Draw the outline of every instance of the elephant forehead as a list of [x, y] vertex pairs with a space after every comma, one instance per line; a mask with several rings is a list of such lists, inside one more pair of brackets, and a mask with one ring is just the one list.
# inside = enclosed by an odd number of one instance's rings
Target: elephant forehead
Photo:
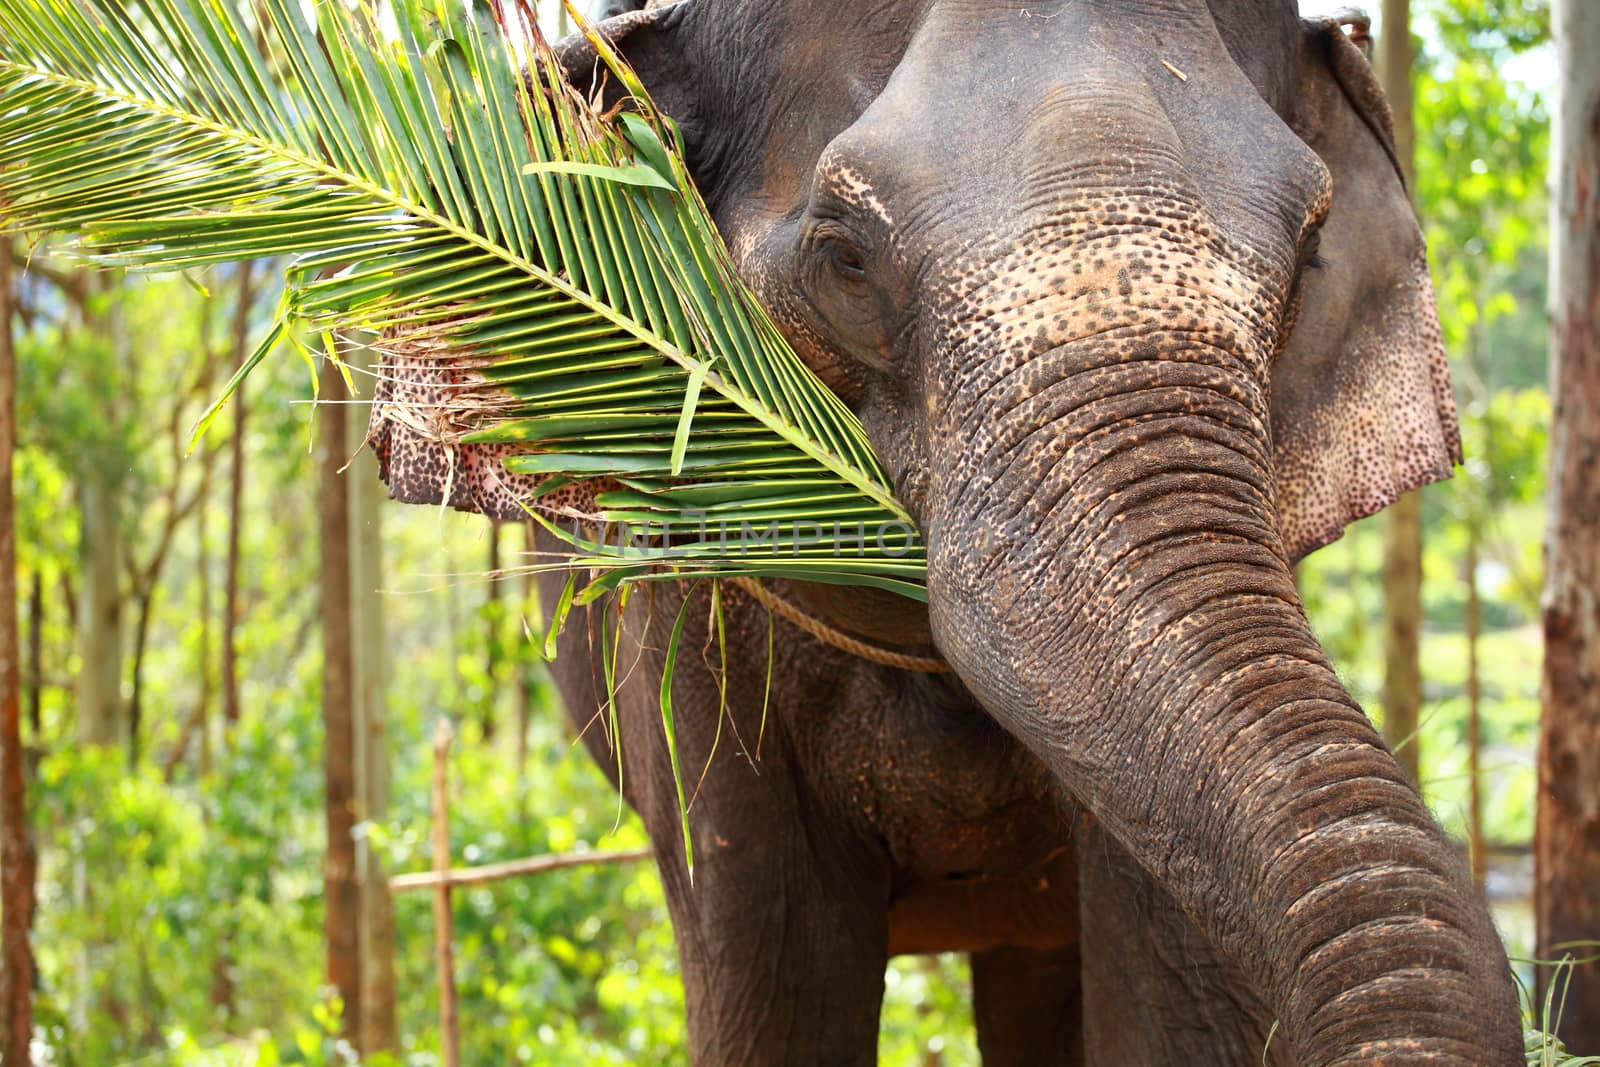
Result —
[[871, 219], [884, 226], [894, 226], [894, 216], [872, 181], [861, 169], [837, 152], [829, 151], [824, 154], [817, 167], [816, 186], [820, 195], [832, 201], [840, 208]]
[[[1184, 198], [1202, 203], [1215, 228], [1275, 260], [1279, 275], [1293, 269], [1296, 240], [1327, 199], [1327, 169], [1272, 109], [1223, 45], [1203, 3], [1191, 6], [1172, 32], [1151, 10], [1120, 13], [1094, 2], [1063, 6], [1055, 21], [943, 1], [930, 4], [865, 109], [842, 86], [864, 84], [854, 67], [882, 63], [847, 48], [821, 57], [809, 46], [779, 63], [789, 87], [786, 113], [762, 130], [737, 138], [759, 144], [749, 177], [719, 199], [736, 244], [753, 199], [770, 218], [784, 219], [821, 209], [858, 220], [913, 256], [942, 256], [985, 237], [1021, 243], [1025, 230], [1075, 209], [1083, 195], [1127, 191], [1146, 201], [1172, 197], [1170, 186], [1184, 186]], [[796, 84], [819, 86], [825, 101], [793, 96]]]
[[1165, 208], [1118, 199], [1108, 204], [1083, 206], [1083, 218], [1041, 227], [1002, 255], [974, 254], [953, 259], [931, 284], [949, 307], [948, 328], [941, 339], [950, 351], [1006, 350], [1030, 359], [1054, 347], [1090, 337], [1101, 337], [1107, 347], [1127, 339], [1118, 330], [1138, 331], [1137, 340], [1149, 345], [1151, 330], [1182, 331], [1193, 341], [1266, 358], [1284, 301], [1282, 277], [1249, 248], [1223, 239], [1195, 208], [1186, 219]]

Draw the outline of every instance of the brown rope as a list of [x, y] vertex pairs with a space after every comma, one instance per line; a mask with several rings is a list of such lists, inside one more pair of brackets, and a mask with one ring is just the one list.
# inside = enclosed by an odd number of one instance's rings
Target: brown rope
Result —
[[759, 581], [744, 577], [735, 577], [728, 580], [776, 615], [826, 644], [871, 662], [898, 669], [930, 673], [951, 673], [953, 668], [942, 658], [919, 656], [897, 652], [855, 638], [810, 615], [791, 603], [765, 589]]

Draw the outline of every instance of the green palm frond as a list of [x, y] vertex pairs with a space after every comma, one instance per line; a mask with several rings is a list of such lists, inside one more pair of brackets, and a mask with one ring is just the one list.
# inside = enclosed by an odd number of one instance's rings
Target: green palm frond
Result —
[[[320, 0], [310, 22], [298, 0], [7, 0], [0, 8], [0, 231], [65, 232], [96, 262], [130, 269], [177, 270], [260, 256], [290, 256], [283, 318], [246, 370], [285, 332], [377, 331], [390, 346], [418, 345], [468, 358], [497, 392], [464, 444], [511, 444], [508, 471], [542, 477], [544, 486], [603, 480], [588, 534], [566, 529], [576, 565], [606, 570], [601, 586], [664, 574], [780, 576], [880, 586], [921, 598], [924, 549], [853, 414], [799, 360], [741, 281], [687, 173], [673, 125], [654, 111], [632, 71], [596, 37], [598, 54], [634, 99], [629, 110], [603, 117], [566, 84], [524, 1], [396, 0], [381, 13], [367, 0]], [[609, 536], [624, 523], [636, 537]]]

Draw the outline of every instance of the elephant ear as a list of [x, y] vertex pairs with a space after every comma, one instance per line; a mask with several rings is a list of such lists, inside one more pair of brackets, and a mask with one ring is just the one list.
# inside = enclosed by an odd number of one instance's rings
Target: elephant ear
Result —
[[[590, 9], [601, 17], [592, 27], [633, 66], [655, 105], [678, 124], [692, 160], [699, 138], [701, 107], [696, 83], [699, 72], [686, 54], [684, 23], [692, 0], [602, 0]], [[556, 45], [556, 54], [570, 82], [592, 100], [597, 94], [606, 110], [624, 94], [620, 85], [606, 71], [591, 41], [582, 32], [570, 35]]]
[[1455, 405], [1427, 267], [1424, 241], [1396, 157], [1390, 111], [1367, 58], [1345, 34], [1340, 22], [1354, 22], [1361, 35], [1365, 18], [1332, 16], [1304, 23], [1297, 132], [1325, 163], [1332, 176], [1332, 204], [1322, 229], [1317, 264], [1304, 271], [1300, 312], [1271, 376], [1274, 461], [1279, 520], [1287, 551], [1296, 560], [1339, 537], [1346, 525], [1383, 508], [1414, 487], [1449, 477], [1461, 457]]

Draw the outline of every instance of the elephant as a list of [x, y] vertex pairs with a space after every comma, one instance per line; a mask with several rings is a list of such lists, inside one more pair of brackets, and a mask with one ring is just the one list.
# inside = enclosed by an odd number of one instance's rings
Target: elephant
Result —
[[[978, 1042], [986, 1065], [1520, 1064], [1518, 1006], [1504, 949], [1452, 846], [1316, 641], [1293, 580], [1298, 559], [1460, 461], [1460, 440], [1423, 246], [1376, 77], [1339, 16], [1301, 19], [1292, 0], [655, 0], [597, 25], [680, 127], [690, 168], [738, 269], [803, 360], [856, 412], [903, 502], [928, 536], [926, 606], [886, 592], [793, 582], [721, 590], [727, 669], [721, 670], [707, 585], [651, 584], [617, 620], [595, 608], [564, 630], [554, 675], [573, 722], [650, 832], [679, 948], [693, 1063], [756, 1065], [873, 1063], [886, 962], [896, 953], [969, 952]], [[517, 481], [460, 445], [443, 479], [442, 446], [380, 416], [371, 435], [393, 497], [525, 518]], [[671, 627], [685, 596], [690, 603], [672, 690], [695, 855], [691, 874], [657, 701]], [[621, 95], [580, 35], [558, 50], [571, 79], [609, 105]], [[618, 737], [593, 722], [607, 697], [597, 627], [619, 627]]]

